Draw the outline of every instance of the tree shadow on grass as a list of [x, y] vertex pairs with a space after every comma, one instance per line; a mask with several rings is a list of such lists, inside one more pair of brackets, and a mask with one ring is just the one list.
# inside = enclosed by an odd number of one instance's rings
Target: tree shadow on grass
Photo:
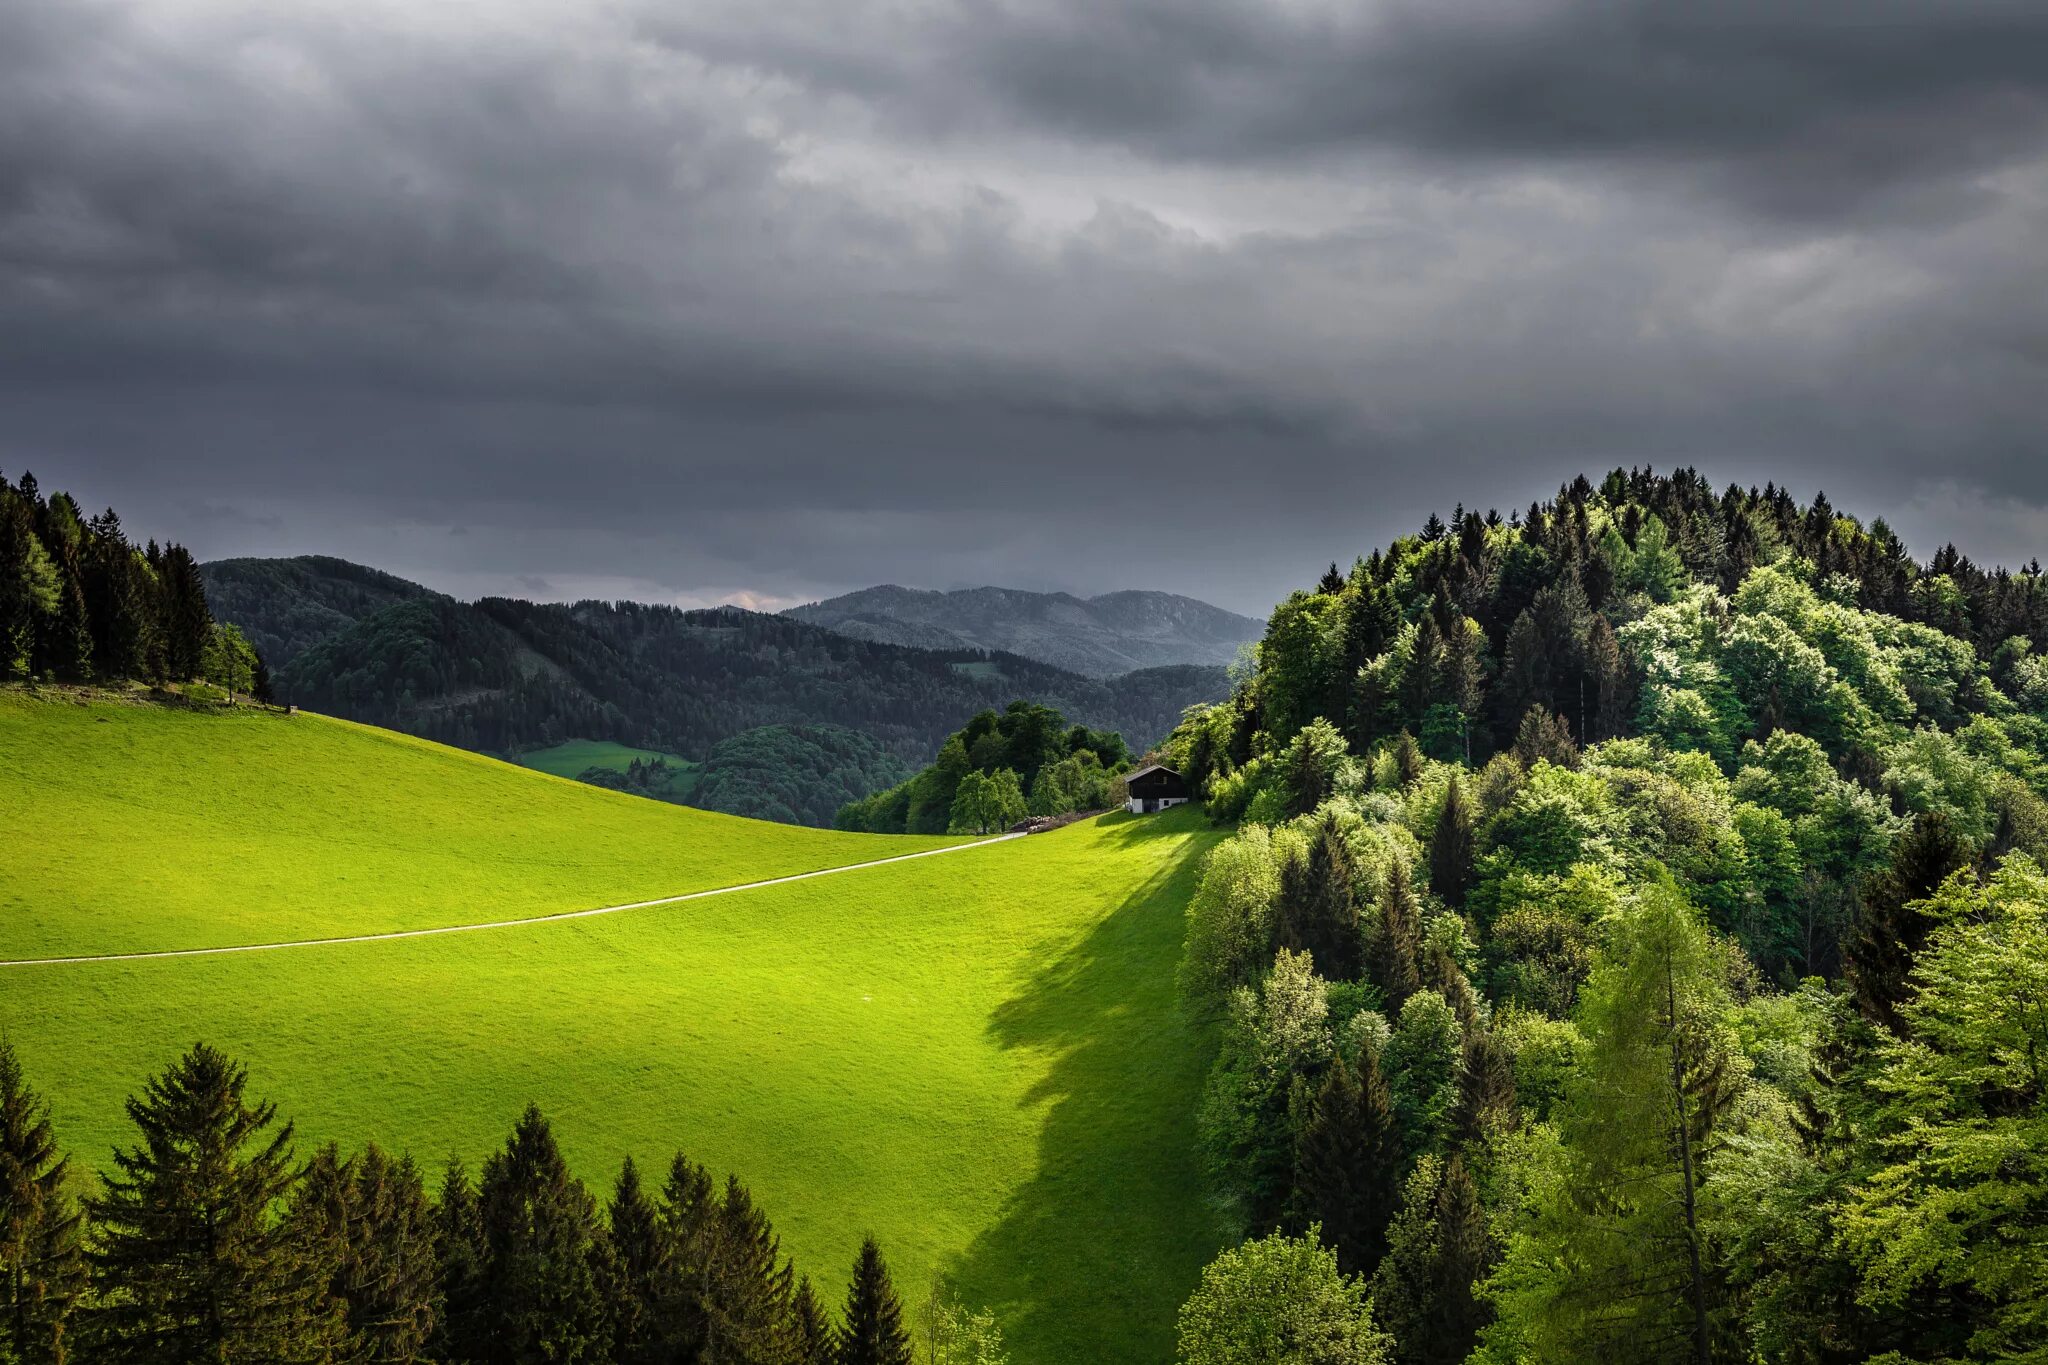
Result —
[[[1195, 840], [995, 1012], [990, 1028], [1002, 1047], [1051, 1052], [1055, 1060], [1024, 1103], [1047, 1105], [1036, 1173], [1011, 1196], [1000, 1223], [984, 1232], [948, 1271], [962, 1300], [996, 1312], [1017, 1365], [1063, 1365], [1067, 1362], [1163, 1362], [1172, 1359], [1174, 1314], [1222, 1238], [1221, 1226], [1204, 1197], [1193, 1118], [1214, 1045], [1209, 1031], [1186, 1018], [1176, 1002], [1174, 980], [1187, 902], [1207, 839]], [[1148, 840], [1198, 827], [1192, 818], [1107, 816], [1105, 822], [1127, 823], [1130, 840]]]

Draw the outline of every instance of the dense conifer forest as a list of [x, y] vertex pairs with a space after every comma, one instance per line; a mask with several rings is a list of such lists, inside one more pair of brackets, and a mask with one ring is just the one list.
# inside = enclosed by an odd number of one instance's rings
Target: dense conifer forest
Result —
[[113, 508], [88, 517], [68, 494], [43, 495], [33, 475], [24, 473], [17, 486], [0, 477], [0, 680], [47, 680], [74, 683], [204, 683], [198, 691], [268, 695], [269, 678], [262, 662], [239, 630], [214, 620], [195, 558], [180, 544], [132, 544]]
[[[1292, 596], [1274, 612], [1257, 669], [1229, 702], [1193, 712], [1165, 747], [1239, 833], [1212, 855], [1190, 909], [1182, 991], [1223, 1033], [1198, 1125], [1214, 1186], [1247, 1239], [1213, 1263], [1181, 1316], [1188, 1362], [1929, 1362], [2048, 1359], [2048, 766], [2048, 588], [2038, 570], [1984, 570], [1947, 546], [1919, 564], [1889, 530], [1773, 488], [1716, 492], [1694, 473], [1619, 472], [1508, 516], [1461, 510]], [[1323, 1343], [1286, 1355], [1260, 1345], [1284, 1338]]]

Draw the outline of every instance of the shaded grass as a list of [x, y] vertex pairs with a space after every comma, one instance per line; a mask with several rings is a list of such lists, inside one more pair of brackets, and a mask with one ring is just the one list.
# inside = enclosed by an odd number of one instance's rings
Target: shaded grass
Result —
[[503, 762], [320, 716], [39, 700], [15, 688], [0, 691], [0, 958], [196, 947], [408, 929], [547, 913], [670, 895], [877, 858], [958, 841], [818, 831], [671, 806], [534, 774]]

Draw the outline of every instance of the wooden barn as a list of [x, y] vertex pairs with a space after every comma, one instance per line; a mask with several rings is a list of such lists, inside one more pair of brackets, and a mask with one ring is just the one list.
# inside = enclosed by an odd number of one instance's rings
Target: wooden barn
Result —
[[1180, 773], [1163, 765], [1151, 764], [1127, 774], [1125, 780], [1129, 796], [1128, 809], [1133, 814], [1156, 812], [1188, 801], [1191, 797], [1190, 786]]

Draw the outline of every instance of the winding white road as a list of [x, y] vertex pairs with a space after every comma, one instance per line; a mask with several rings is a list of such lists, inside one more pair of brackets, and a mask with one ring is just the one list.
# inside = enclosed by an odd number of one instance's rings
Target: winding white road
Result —
[[1027, 836], [1020, 832], [993, 836], [967, 843], [648, 900], [534, 916], [389, 932], [213, 947], [0, 960], [0, 968], [31, 967], [198, 957], [389, 941], [552, 923], [664, 906], [850, 872], [900, 862], [961, 852]]

